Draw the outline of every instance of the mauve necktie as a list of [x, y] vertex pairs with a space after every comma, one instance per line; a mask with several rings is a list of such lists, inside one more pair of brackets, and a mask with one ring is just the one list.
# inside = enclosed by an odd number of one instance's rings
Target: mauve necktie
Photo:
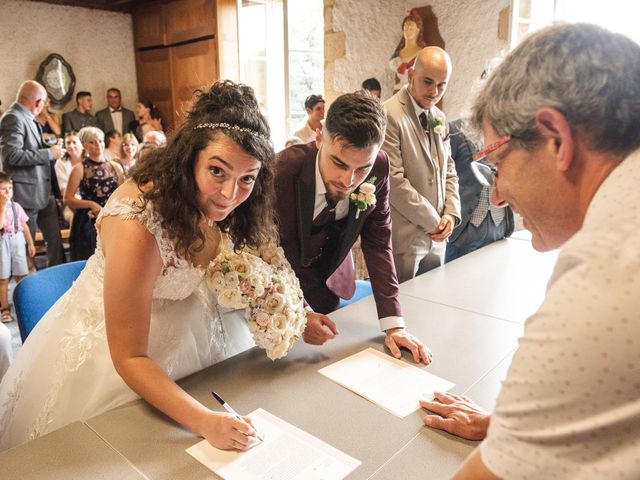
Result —
[[312, 222], [313, 227], [322, 227], [334, 221], [336, 216], [336, 202], [331, 200], [327, 196], [326, 198], [327, 204], [324, 208]]

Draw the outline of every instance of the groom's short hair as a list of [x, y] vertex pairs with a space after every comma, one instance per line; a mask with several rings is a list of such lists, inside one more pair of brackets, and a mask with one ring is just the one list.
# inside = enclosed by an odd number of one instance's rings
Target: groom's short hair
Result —
[[382, 144], [385, 134], [387, 121], [382, 103], [378, 99], [360, 92], [345, 94], [337, 98], [331, 105], [328, 111], [325, 122], [325, 128], [333, 140], [340, 140], [353, 147], [360, 149]]

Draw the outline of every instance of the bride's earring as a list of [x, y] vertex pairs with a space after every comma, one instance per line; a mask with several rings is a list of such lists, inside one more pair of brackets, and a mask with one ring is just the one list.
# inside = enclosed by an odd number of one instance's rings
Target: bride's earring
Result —
[[209, 228], [213, 228], [215, 225], [215, 221], [211, 219], [207, 218], [207, 224]]

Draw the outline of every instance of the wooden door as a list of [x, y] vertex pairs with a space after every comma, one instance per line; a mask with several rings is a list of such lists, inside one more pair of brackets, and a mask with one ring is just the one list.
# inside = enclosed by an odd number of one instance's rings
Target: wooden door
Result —
[[215, 40], [209, 39], [169, 48], [170, 56], [174, 112], [174, 126], [179, 125], [184, 119], [184, 115], [190, 108], [195, 90], [208, 88], [212, 83], [218, 79], [218, 61]]
[[171, 74], [169, 56], [169, 49], [165, 48], [138, 51], [136, 55], [136, 63], [139, 100], [150, 100], [156, 104], [162, 115], [163, 121], [163, 125], [166, 131], [172, 129], [174, 125], [174, 112], [171, 89]]
[[166, 41], [163, 11], [163, 4], [156, 2], [135, 6], [132, 13], [134, 38], [134, 44], [136, 49], [165, 45]]
[[215, 0], [180, 0], [167, 3], [164, 6], [164, 12], [166, 35], [166, 45], [173, 45], [187, 41], [215, 35], [216, 31], [216, 19]]

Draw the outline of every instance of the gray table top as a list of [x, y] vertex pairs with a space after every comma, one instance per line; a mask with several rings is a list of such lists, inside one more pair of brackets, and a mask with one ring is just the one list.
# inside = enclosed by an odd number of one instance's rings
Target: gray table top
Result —
[[[243, 415], [261, 407], [363, 462], [349, 479], [448, 478], [477, 444], [424, 428], [420, 410], [401, 419], [317, 373], [318, 369], [369, 347], [383, 351], [384, 335], [380, 332], [373, 298], [369, 297], [331, 314], [340, 331], [340, 336], [321, 347], [307, 345], [300, 341], [285, 359], [272, 363], [260, 349], [254, 348], [184, 379], [179, 384], [198, 400], [216, 410], [222, 410], [209, 393], [215, 389]], [[467, 394], [488, 410], [492, 408], [523, 329], [523, 321], [540, 303], [556, 254], [536, 254], [527, 241], [509, 240], [492, 245], [401, 285], [401, 302], [408, 330], [426, 343], [434, 353], [434, 361], [425, 370], [455, 383], [454, 392]], [[60, 478], [102, 478], [197, 479], [212, 478], [212, 472], [183, 451], [201, 439], [140, 400], [125, 405], [53, 433], [55, 442], [45, 437], [0, 455], [0, 465], [11, 464], [21, 475], [14, 478], [41, 478], [33, 475], [46, 465], [42, 478], [55, 478], [47, 463], [60, 467]], [[25, 459], [33, 456], [44, 460], [29, 467]], [[87, 456], [87, 450], [100, 454]], [[403, 358], [412, 363], [406, 352]]]

